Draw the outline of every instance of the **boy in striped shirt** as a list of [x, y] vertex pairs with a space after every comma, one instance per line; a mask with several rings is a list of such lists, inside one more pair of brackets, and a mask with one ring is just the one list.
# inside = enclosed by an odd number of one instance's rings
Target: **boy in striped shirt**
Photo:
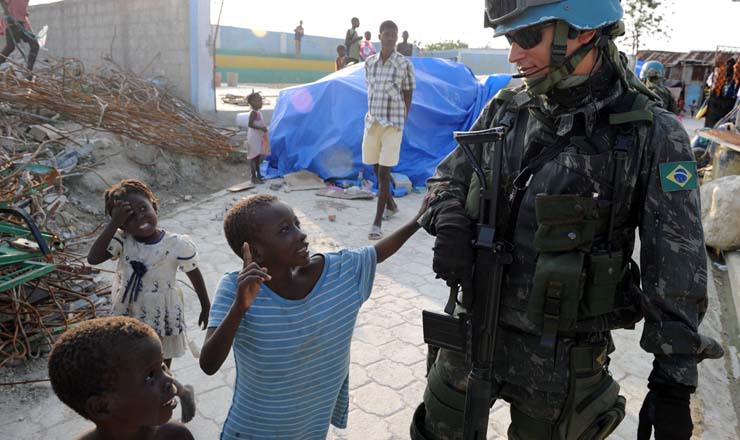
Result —
[[219, 370], [233, 345], [236, 364], [236, 383], [231, 407], [221, 433], [221, 439], [325, 439], [330, 423], [340, 428], [346, 428], [348, 407], [348, 380], [351, 338], [359, 309], [371, 293], [376, 265], [394, 254], [419, 228], [417, 220], [428, 206], [430, 198], [426, 196], [418, 214], [409, 222], [371, 247], [310, 255], [306, 238], [292, 209], [272, 195], [254, 195], [244, 199], [231, 208], [224, 220], [225, 236], [232, 250], [243, 258], [243, 269], [225, 274], [220, 281], [210, 313], [209, 326], [200, 359], [201, 368], [209, 376]]

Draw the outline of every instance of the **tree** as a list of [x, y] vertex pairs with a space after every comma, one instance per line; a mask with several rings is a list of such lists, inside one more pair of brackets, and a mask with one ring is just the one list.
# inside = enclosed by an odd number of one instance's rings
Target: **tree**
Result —
[[428, 51], [447, 50], [455, 49], [468, 48], [468, 44], [462, 41], [458, 40], [446, 40], [438, 42], [430, 43], [415, 42], [415, 45], [424, 51]]
[[670, 29], [665, 23], [665, 10], [672, 5], [672, 0], [626, 0], [622, 2], [625, 13], [626, 34], [624, 38], [628, 41], [631, 46], [633, 55], [636, 55], [640, 47], [642, 37], [648, 34], [659, 37], [667, 37]]

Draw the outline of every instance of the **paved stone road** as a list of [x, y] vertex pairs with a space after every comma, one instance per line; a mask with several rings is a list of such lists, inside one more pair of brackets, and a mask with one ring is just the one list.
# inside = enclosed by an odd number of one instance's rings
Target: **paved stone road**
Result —
[[[411, 416], [423, 393], [425, 382], [425, 347], [422, 340], [421, 309], [441, 310], [447, 294], [444, 284], [436, 280], [431, 269], [432, 239], [421, 230], [392, 258], [379, 266], [372, 295], [361, 311], [354, 337], [350, 378], [351, 396], [348, 430], [331, 429], [329, 438], [356, 440], [407, 439]], [[341, 248], [368, 245], [367, 234], [374, 211], [375, 201], [345, 201], [314, 196], [309, 192], [287, 193], [280, 191], [278, 195], [295, 208], [308, 235], [313, 252], [331, 251]], [[173, 210], [163, 206], [161, 226], [174, 232], [190, 234], [199, 247], [201, 268], [212, 296], [221, 273], [240, 267], [240, 261], [226, 245], [221, 226], [222, 214], [239, 198], [233, 194], [217, 193], [207, 200]], [[209, 377], [201, 372], [196, 360], [189, 354], [173, 361], [173, 368], [180, 381], [194, 385], [197, 393], [198, 413], [189, 426], [197, 439], [217, 439], [231, 400], [235, 369], [231, 355], [218, 374]], [[729, 392], [725, 360], [702, 364], [700, 390], [693, 402], [696, 438], [715, 439], [735, 439], [738, 424]], [[90, 425], [52, 396], [18, 411], [0, 412], [0, 439], [68, 439]], [[627, 417], [612, 438], [631, 439], [635, 437], [638, 413], [646, 388], [646, 378], [651, 368], [651, 359], [639, 347], [639, 330], [614, 332], [617, 351], [613, 357], [612, 370], [627, 399]], [[510, 420], [506, 403], [497, 402], [492, 411], [489, 438], [504, 438]], [[421, 201], [421, 195], [413, 194], [398, 200], [402, 212], [383, 227], [386, 231], [399, 226], [415, 212]], [[196, 326], [198, 301], [195, 294], [185, 288], [190, 336], [200, 344], [204, 335]], [[721, 328], [716, 310], [710, 310], [702, 330], [716, 338]], [[337, 214], [335, 223], [328, 220], [328, 214]], [[716, 292], [712, 289], [712, 302], [716, 305]], [[265, 184], [258, 189], [270, 192]]]

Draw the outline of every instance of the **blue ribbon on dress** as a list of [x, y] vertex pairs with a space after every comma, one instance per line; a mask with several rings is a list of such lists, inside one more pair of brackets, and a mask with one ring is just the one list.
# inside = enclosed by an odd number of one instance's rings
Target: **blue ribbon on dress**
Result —
[[125, 288], [124, 294], [121, 300], [122, 304], [126, 302], [127, 295], [129, 299], [129, 303], [137, 301], [140, 292], [142, 288], [142, 277], [147, 273], [147, 268], [145, 264], [139, 261], [130, 261], [133, 271], [133, 272], [128, 281]]

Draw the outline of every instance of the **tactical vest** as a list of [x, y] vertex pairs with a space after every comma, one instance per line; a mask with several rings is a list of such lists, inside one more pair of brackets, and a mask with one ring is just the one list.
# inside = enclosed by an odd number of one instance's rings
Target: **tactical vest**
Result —
[[[614, 223], [619, 200], [556, 194], [537, 194], [534, 203], [537, 226], [534, 235], [534, 245], [537, 255], [533, 281], [527, 304], [527, 318], [541, 330], [543, 346], [554, 346], [558, 334], [566, 335], [578, 332], [593, 332], [630, 327], [642, 318], [639, 306], [639, 292], [640, 275], [636, 264], [622, 250], [621, 240], [615, 239], [625, 232]], [[630, 90], [604, 110], [609, 112], [609, 124], [616, 132], [611, 149], [611, 195], [620, 194], [623, 177], [624, 162], [630, 149], [638, 147], [637, 124], [652, 124], [653, 115], [649, 108], [654, 104], [644, 95]], [[547, 147], [528, 163], [536, 163], [540, 158], [546, 162], [554, 159], [572, 140], [570, 134]], [[466, 214], [477, 219], [479, 182], [475, 173], [471, 180], [466, 205]], [[505, 230], [512, 237], [516, 222], [522, 194], [510, 196], [511, 209]], [[494, 98], [505, 108], [515, 93], [505, 89]], [[521, 174], [515, 179], [514, 187], [526, 191], [521, 178], [532, 178]], [[514, 111], [510, 110], [501, 120], [512, 126]], [[534, 175], [540, 170], [532, 169]]]

